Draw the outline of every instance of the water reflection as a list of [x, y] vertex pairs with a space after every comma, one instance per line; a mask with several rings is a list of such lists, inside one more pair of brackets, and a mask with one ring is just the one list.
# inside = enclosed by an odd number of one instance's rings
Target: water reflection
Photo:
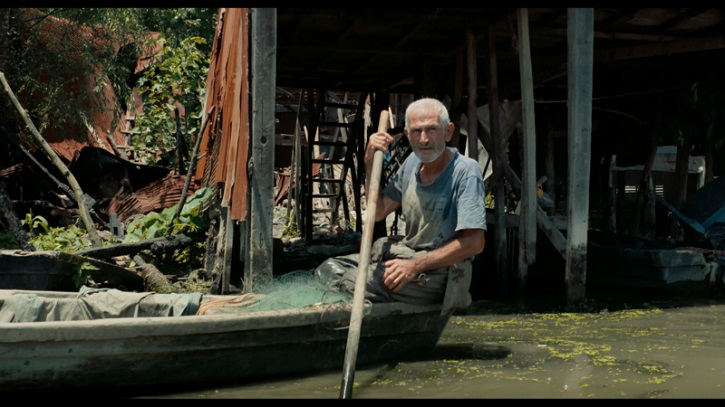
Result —
[[[725, 303], [719, 303], [666, 307], [651, 305], [638, 308], [586, 313], [536, 312], [484, 313], [454, 316], [441, 339], [441, 348], [433, 358], [389, 365], [357, 368], [352, 398], [720, 398], [725, 396]], [[152, 397], [185, 398], [339, 398], [341, 370], [314, 375], [227, 386], [210, 387], [159, 394]]]

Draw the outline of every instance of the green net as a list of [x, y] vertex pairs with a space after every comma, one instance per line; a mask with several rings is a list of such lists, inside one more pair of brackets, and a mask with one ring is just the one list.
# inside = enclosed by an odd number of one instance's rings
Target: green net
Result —
[[268, 283], [256, 288], [255, 293], [260, 294], [260, 300], [249, 306], [249, 310], [258, 311], [265, 311], [289, 309], [321, 304], [352, 304], [352, 295], [342, 293], [336, 289], [324, 286], [314, 275], [314, 269], [310, 270], [299, 270], [276, 276]]

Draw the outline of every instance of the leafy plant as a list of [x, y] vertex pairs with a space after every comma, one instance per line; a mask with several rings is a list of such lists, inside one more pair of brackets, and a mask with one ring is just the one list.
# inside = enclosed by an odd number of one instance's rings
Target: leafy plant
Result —
[[41, 227], [44, 233], [50, 233], [50, 227], [48, 221], [43, 217], [39, 215], [34, 216], [31, 209], [26, 215], [24, 220], [21, 221], [21, 224], [28, 227], [30, 232], [32, 233]]
[[93, 270], [97, 270], [98, 268], [87, 262], [84, 262], [74, 268], [72, 278], [74, 283], [76, 287], [80, 287], [84, 285], [94, 284], [90, 271]]
[[42, 216], [33, 214], [31, 209], [20, 223], [24, 226], [28, 228], [29, 236], [29, 241], [35, 246], [37, 250], [48, 250], [66, 252], [70, 253], [87, 248], [92, 246], [90, 239], [87, 236], [87, 232], [74, 224], [68, 227], [52, 227], [46, 219]]
[[300, 232], [297, 228], [297, 224], [292, 216], [285, 216], [285, 225], [283, 229], [282, 236], [285, 237], [295, 237], [300, 236]]
[[47, 231], [30, 237], [30, 241], [35, 246], [37, 250], [50, 250], [71, 253], [92, 247], [91, 241], [87, 236], [87, 232], [76, 225], [72, 225], [68, 227], [48, 227]]
[[[213, 195], [213, 188], [206, 187], [198, 190], [187, 200], [178, 218], [174, 220], [178, 205], [165, 209], [160, 212], [151, 212], [142, 217], [136, 218], [128, 225], [124, 243], [128, 243], [165, 236], [183, 232], [195, 232], [206, 227], [205, 212]], [[202, 242], [185, 247], [183, 250], [177, 250], [173, 259], [176, 274], [180, 271], [178, 265], [188, 265], [194, 267], [205, 251]]]
[[[157, 40], [164, 46], [160, 58], [144, 73], [137, 83], [144, 102], [144, 111], [135, 121], [135, 129], [140, 132], [132, 138], [132, 150], [136, 161], [147, 164], [155, 164], [159, 162], [169, 162], [172, 166], [177, 164], [176, 146], [181, 142], [181, 147], [192, 145], [194, 136], [198, 134], [202, 116], [201, 106], [204, 100], [209, 59], [201, 50], [201, 46], [206, 44], [206, 40], [199, 37], [190, 37], [181, 41], [178, 46], [169, 45], [166, 39], [162, 37]], [[180, 106], [184, 109], [183, 119], [180, 117], [181, 132], [183, 140], [176, 140], [177, 128], [176, 112]]]
[[[29, 229], [29, 241], [34, 245], [37, 250], [44, 251], [53, 251], [71, 253], [88, 248], [92, 246], [90, 239], [87, 236], [87, 232], [76, 225], [72, 225], [68, 227], [52, 227], [45, 218], [39, 215], [33, 215], [31, 209], [20, 223]], [[97, 268], [87, 262], [81, 262], [73, 267], [72, 277], [74, 284], [78, 287], [85, 284], [93, 284], [90, 271]]]
[[177, 233], [184, 229], [193, 232], [205, 227], [204, 210], [207, 206], [213, 193], [212, 188], [206, 187], [198, 190], [187, 200], [177, 220], [173, 219], [178, 207], [178, 205], [163, 209], [161, 212], [150, 212], [142, 217], [136, 218], [129, 223], [123, 243], [130, 243], [165, 236], [170, 233]]

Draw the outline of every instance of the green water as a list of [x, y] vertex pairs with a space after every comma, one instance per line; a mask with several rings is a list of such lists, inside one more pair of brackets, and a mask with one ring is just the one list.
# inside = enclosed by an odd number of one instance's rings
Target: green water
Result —
[[[356, 369], [353, 398], [673, 398], [725, 398], [725, 306], [725, 302], [710, 301], [692, 305], [661, 307], [652, 304], [626, 309], [585, 313], [547, 312], [504, 312], [496, 311], [454, 316], [441, 337], [440, 345], [475, 345], [475, 352], [464, 346], [461, 351], [425, 360]], [[198, 388], [173, 389], [141, 397], [187, 398], [339, 398], [342, 372], [332, 371], [318, 374]]]

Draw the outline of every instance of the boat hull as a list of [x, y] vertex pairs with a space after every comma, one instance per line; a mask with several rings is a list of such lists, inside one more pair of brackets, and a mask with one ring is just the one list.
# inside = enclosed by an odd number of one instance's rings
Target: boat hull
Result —
[[[351, 306], [326, 305], [290, 310], [170, 317], [126, 318], [109, 318], [96, 320], [7, 323], [0, 323], [0, 390], [32, 390], [119, 386], [139, 386], [228, 381], [335, 369], [343, 366]], [[358, 365], [375, 364], [424, 357], [433, 351], [451, 314], [441, 315], [441, 306], [417, 306], [399, 303], [366, 305], [361, 331], [357, 360]]]

